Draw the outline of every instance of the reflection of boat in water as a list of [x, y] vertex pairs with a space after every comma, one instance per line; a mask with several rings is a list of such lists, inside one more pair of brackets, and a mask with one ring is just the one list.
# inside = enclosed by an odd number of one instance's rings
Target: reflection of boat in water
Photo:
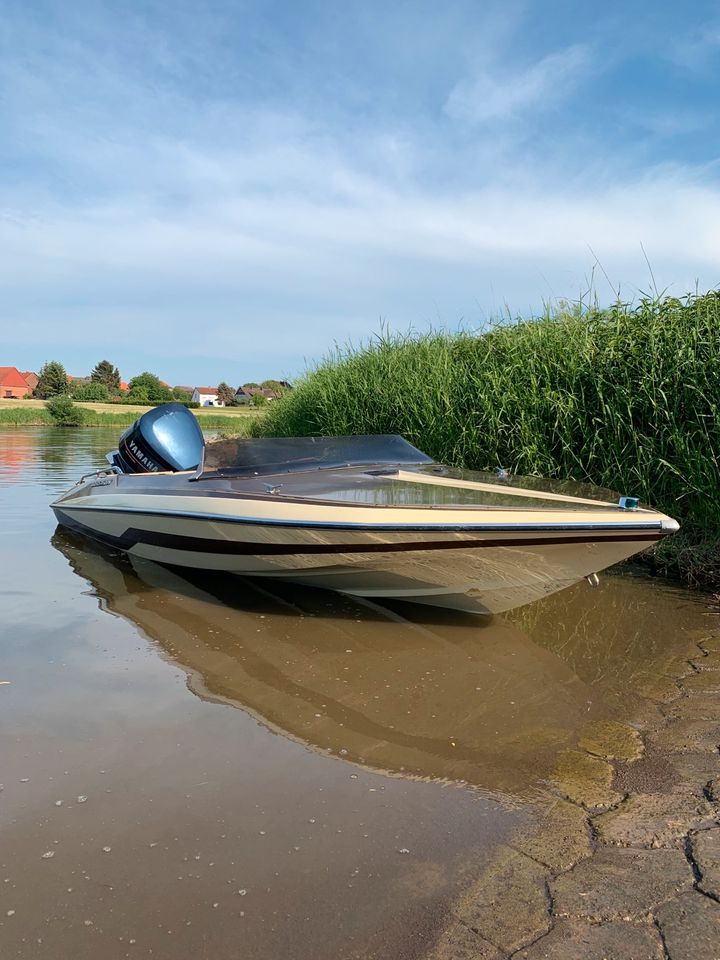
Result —
[[520, 793], [549, 774], [557, 750], [572, 742], [582, 724], [603, 710], [595, 695], [555, 653], [549, 652], [502, 618], [481, 619], [439, 609], [410, 607], [412, 621], [373, 606], [318, 591], [265, 582], [272, 595], [253, 582], [174, 570], [146, 561], [125, 559], [58, 530], [52, 541], [79, 575], [90, 582], [104, 609], [129, 621], [187, 674], [189, 688], [198, 696], [241, 707], [270, 728], [320, 750], [393, 774], [465, 781], [497, 792]]
[[494, 614], [547, 596], [626, 558], [677, 529], [676, 522], [630, 498], [607, 497], [603, 492], [449, 469], [438, 464], [399, 436], [317, 437], [222, 441], [205, 445], [195, 418], [182, 405], [170, 404], [147, 413], [123, 435], [109, 469], [83, 478], [51, 505], [62, 525], [138, 557], [178, 566], [284, 579], [364, 597], [399, 599]]

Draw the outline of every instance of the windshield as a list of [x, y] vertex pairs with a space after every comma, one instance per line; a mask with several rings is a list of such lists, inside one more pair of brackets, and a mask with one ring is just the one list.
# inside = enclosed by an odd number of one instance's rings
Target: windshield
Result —
[[432, 458], [424, 454], [399, 435], [365, 435], [344, 437], [261, 438], [257, 439], [237, 438], [208, 443], [205, 447], [203, 462], [197, 478], [212, 476], [235, 476], [245, 474], [269, 474], [358, 465], [416, 465], [433, 463]]

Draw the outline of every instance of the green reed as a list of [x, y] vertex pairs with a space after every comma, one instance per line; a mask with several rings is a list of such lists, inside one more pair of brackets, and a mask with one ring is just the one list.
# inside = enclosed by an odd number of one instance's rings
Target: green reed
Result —
[[684, 522], [685, 533], [657, 556], [661, 566], [678, 569], [688, 578], [711, 583], [720, 572], [720, 414], [720, 292], [679, 298], [644, 299], [636, 304], [618, 303], [607, 309], [584, 305], [559, 307], [536, 319], [499, 323], [482, 333], [383, 334], [363, 346], [338, 348], [300, 381], [293, 392], [273, 404], [252, 432], [279, 435], [401, 433], [437, 460], [483, 471], [501, 466], [519, 474], [570, 478], [609, 487], [657, 506]]

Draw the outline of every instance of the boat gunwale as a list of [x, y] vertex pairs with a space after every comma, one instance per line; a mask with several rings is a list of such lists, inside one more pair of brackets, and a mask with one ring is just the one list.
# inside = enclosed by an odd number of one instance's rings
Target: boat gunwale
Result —
[[[278, 519], [269, 517], [246, 517], [202, 512], [162, 510], [128, 506], [105, 506], [100, 503], [84, 504], [61, 499], [51, 504], [52, 509], [87, 511], [197, 520], [202, 521], [314, 529], [314, 528], [355, 530], [420, 531], [486, 531], [490, 532], [571, 531], [585, 531], [600, 532], [604, 530], [613, 531], [658, 531], [662, 537], [665, 516], [654, 512], [654, 518], [641, 521], [629, 519], [624, 522], [610, 521], [531, 523], [436, 524], [363, 523], [311, 520]], [[262, 499], [276, 500], [270, 497]], [[330, 506], [339, 506], [335, 502]]]

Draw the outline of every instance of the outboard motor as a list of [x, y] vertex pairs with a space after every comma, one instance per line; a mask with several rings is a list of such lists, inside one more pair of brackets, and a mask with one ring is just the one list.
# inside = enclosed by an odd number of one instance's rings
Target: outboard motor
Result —
[[123, 473], [135, 473], [191, 470], [199, 465], [205, 440], [197, 420], [187, 407], [178, 403], [169, 403], [157, 407], [145, 413], [122, 434], [117, 449], [106, 458]]

